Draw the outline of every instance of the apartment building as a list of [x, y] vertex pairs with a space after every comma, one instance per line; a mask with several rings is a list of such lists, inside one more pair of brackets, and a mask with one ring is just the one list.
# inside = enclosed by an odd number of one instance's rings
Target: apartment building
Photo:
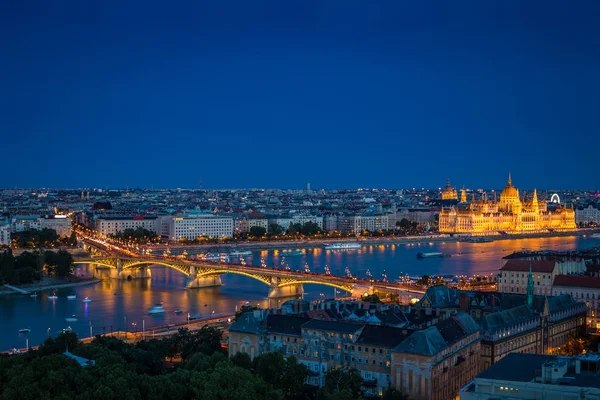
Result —
[[94, 221], [94, 229], [103, 235], [113, 235], [118, 232], [122, 232], [128, 229], [134, 229], [142, 228], [160, 235], [160, 226], [157, 217], [153, 216], [107, 216], [105, 217], [97, 217]]
[[186, 216], [170, 217], [169, 222], [168, 236], [169, 240], [174, 241], [183, 239], [192, 240], [200, 237], [215, 238], [224, 238], [233, 236], [234, 224], [232, 217], [212, 215], [199, 215], [195, 216]]

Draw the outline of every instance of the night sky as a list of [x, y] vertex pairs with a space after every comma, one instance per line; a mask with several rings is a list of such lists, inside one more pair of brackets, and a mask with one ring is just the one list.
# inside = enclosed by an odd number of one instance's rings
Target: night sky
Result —
[[600, 188], [600, 1], [387, 1], [190, 1], [158, 2], [60, 1], [5, 1], [0, 4], [0, 104], [1, 162], [0, 187], [198, 187], [201, 177], [205, 188], [302, 188], [309, 180], [313, 188], [399, 187], [442, 187], [448, 177], [460, 188], [503, 188], [509, 170], [518, 188]]

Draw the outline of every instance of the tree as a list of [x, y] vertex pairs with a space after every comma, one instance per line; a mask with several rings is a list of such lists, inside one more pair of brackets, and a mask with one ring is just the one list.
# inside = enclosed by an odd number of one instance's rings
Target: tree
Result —
[[411, 224], [409, 220], [405, 218], [400, 219], [402, 220], [396, 222], [396, 226], [397, 226], [405, 230], [410, 228]]
[[583, 353], [588, 347], [589, 343], [587, 338], [579, 336], [574, 336], [570, 335], [566, 340], [564, 344], [553, 352], [558, 355], [570, 356], [579, 355]]
[[278, 236], [282, 235], [285, 231], [285, 230], [281, 225], [274, 223], [272, 224], [270, 224], [268, 229], [269, 233], [273, 235]]
[[12, 278], [14, 269], [14, 258], [12, 252], [9, 248], [8, 250], [4, 251], [0, 257], [0, 272], [4, 281], [8, 281]]
[[362, 301], [373, 303], [381, 303], [381, 301], [378, 295], [376, 294], [371, 294], [362, 297]]
[[396, 389], [390, 386], [384, 393], [382, 399], [385, 400], [409, 400], [409, 396], [404, 394]]
[[254, 226], [250, 228], [249, 232], [252, 236], [259, 237], [265, 236], [267, 231], [264, 227], [258, 226]]
[[360, 398], [363, 394], [362, 390], [363, 380], [358, 370], [353, 367], [348, 368], [346, 367], [339, 367], [328, 370], [325, 376], [325, 383], [324, 388], [325, 392], [332, 394], [340, 394], [346, 390], [353, 398]]
[[248, 354], [244, 352], [237, 352], [231, 359], [232, 363], [237, 366], [248, 370], [251, 370], [253, 366], [252, 360]]
[[64, 277], [72, 274], [73, 270], [73, 259], [70, 253], [65, 250], [59, 250], [56, 256], [56, 274], [60, 277]]
[[418, 279], [415, 283], [418, 285], [426, 286], [430, 286], [432, 282], [432, 278], [428, 275], [423, 275], [422, 277]]
[[310, 221], [308, 221], [301, 226], [300, 231], [303, 235], [310, 236], [317, 235], [315, 234], [320, 234], [322, 231], [320, 227], [315, 223]]

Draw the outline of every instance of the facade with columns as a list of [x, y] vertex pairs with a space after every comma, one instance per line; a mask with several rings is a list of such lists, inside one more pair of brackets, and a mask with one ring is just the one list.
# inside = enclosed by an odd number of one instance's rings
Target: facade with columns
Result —
[[520, 195], [518, 189], [513, 186], [510, 175], [507, 184], [501, 193], [499, 201], [487, 200], [484, 195], [482, 199], [475, 199], [475, 193], [469, 203], [467, 199], [466, 191], [462, 188], [460, 203], [456, 206], [452, 206], [448, 208], [442, 208], [439, 218], [439, 232], [444, 233], [468, 233], [483, 234], [501, 231], [511, 233], [541, 232], [551, 230], [571, 230], [576, 228], [575, 219], [575, 211], [571, 208], [562, 207], [552, 211], [548, 209], [546, 203], [539, 201], [535, 189], [531, 199], [527, 200]]

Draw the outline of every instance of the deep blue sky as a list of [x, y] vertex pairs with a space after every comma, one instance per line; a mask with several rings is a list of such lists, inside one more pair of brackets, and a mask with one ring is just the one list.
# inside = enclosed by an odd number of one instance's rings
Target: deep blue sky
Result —
[[206, 188], [257, 187], [300, 188], [309, 180], [313, 188], [402, 187], [438, 187], [450, 176], [454, 185], [472, 187], [502, 187], [510, 169], [515, 185], [522, 188], [600, 188], [600, 176], [600, 1], [506, 1], [440, 2], [416, 1], [248, 1], [102, 2], [60, 1], [4, 1], [0, 6], [0, 79], [1, 187], [197, 187], [201, 176]]

